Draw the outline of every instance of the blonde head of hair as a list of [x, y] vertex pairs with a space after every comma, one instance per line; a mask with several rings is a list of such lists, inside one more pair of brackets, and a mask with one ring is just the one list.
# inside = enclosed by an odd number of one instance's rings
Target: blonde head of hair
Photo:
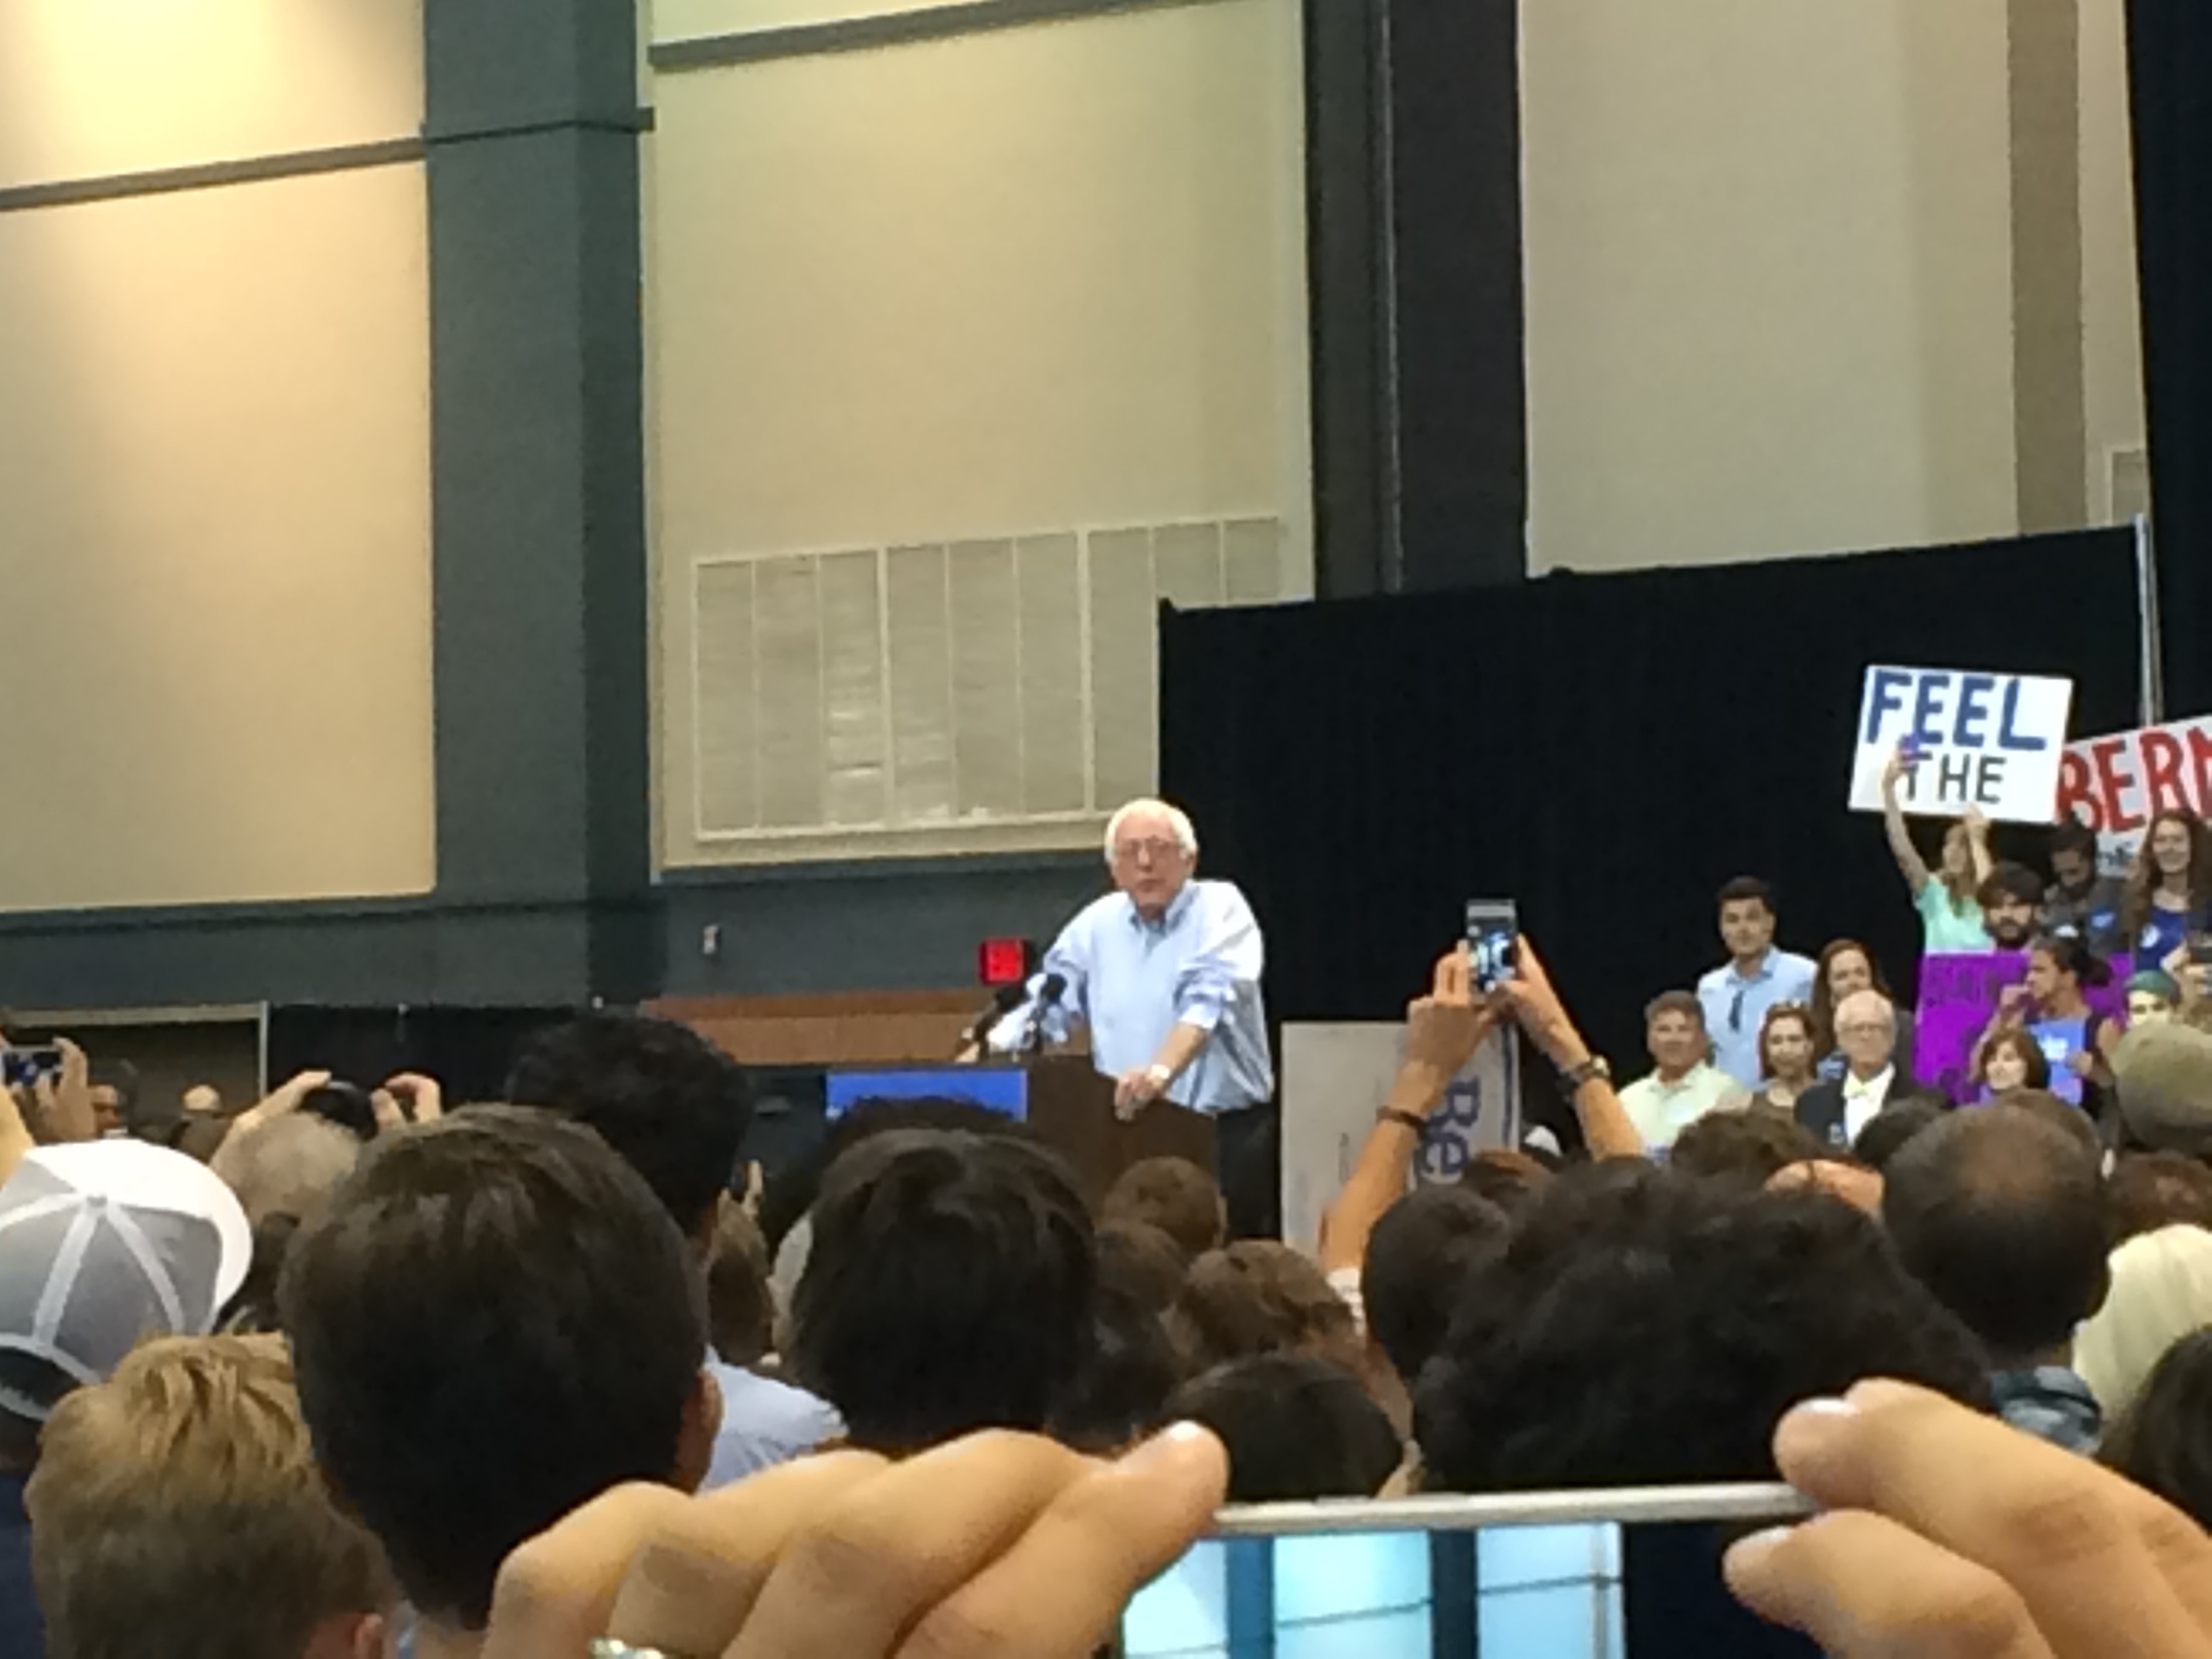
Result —
[[155, 1650], [237, 1659], [296, 1659], [328, 1642], [349, 1652], [393, 1600], [381, 1553], [370, 1534], [337, 1510], [313, 1460], [283, 1341], [274, 1336], [158, 1339], [133, 1350], [107, 1382], [75, 1390], [58, 1405], [43, 1432], [40, 1463], [27, 1486], [33, 1574], [52, 1659], [119, 1659]]

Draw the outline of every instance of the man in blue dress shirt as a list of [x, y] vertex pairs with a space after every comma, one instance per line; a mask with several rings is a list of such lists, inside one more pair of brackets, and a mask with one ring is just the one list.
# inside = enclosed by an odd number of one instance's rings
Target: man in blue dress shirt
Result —
[[[1115, 1110], [1127, 1121], [1162, 1098], [1215, 1117], [1220, 1133], [1220, 1169], [1234, 1227], [1246, 1234], [1269, 1232], [1275, 1209], [1273, 1073], [1259, 982], [1264, 969], [1264, 945], [1258, 924], [1243, 895], [1230, 882], [1194, 879], [1199, 842], [1188, 817], [1166, 802], [1143, 799], [1120, 808], [1109, 824], [1104, 850], [1118, 890], [1089, 906], [1070, 921], [1047, 954], [1026, 1000], [992, 1030], [989, 1046], [1001, 1054], [1018, 1051], [1035, 1036], [1062, 1042], [1078, 1021], [1087, 1026], [1096, 1068], [1115, 1081]], [[1056, 978], [1060, 993], [1047, 999], [1044, 988]]]
[[1758, 1041], [1766, 1012], [1779, 1002], [1810, 1004], [1816, 969], [1813, 960], [1775, 949], [1776, 916], [1768, 885], [1756, 878], [1745, 877], [1731, 881], [1718, 893], [1719, 929], [1730, 955], [1729, 963], [1705, 975], [1697, 984], [1706, 1029], [1712, 1037], [1716, 1066], [1747, 1090], [1757, 1091], [1765, 1080]]

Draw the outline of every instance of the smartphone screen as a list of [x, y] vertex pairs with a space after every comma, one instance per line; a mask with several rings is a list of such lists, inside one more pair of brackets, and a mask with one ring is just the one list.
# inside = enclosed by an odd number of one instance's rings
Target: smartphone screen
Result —
[[[1798, 1637], [1768, 1627], [1732, 1601], [1720, 1577], [1720, 1556], [1729, 1542], [1765, 1521], [1804, 1512], [1803, 1502], [1783, 1488], [1705, 1489], [1737, 1494], [1700, 1519], [1692, 1504], [1676, 1518], [1490, 1521], [1470, 1528], [1455, 1516], [1428, 1524], [1387, 1524], [1391, 1511], [1462, 1504], [1493, 1513], [1523, 1502], [1540, 1510], [1579, 1494], [1464, 1500], [1424, 1499], [1407, 1505], [1336, 1503], [1224, 1512], [1235, 1534], [1203, 1540], [1131, 1602], [1121, 1630], [1125, 1659], [1243, 1659], [1247, 1654], [1297, 1659], [1632, 1659], [1639, 1654], [1693, 1653], [1705, 1659], [1813, 1652]], [[1245, 1531], [1238, 1517], [1298, 1511], [1319, 1516], [1335, 1530]], [[1372, 1528], [1360, 1524], [1363, 1511], [1382, 1518]]]
[[1466, 908], [1468, 939], [1470, 946], [1473, 981], [1475, 988], [1486, 994], [1516, 973], [1519, 930], [1516, 903], [1510, 900], [1468, 900]]

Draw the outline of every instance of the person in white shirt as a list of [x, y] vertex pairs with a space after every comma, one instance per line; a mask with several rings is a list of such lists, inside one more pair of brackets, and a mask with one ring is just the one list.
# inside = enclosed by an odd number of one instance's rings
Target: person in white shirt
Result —
[[1671, 991], [1656, 999], [1646, 1009], [1647, 1047], [1655, 1065], [1654, 1073], [1621, 1090], [1619, 1102], [1643, 1138], [1647, 1150], [1656, 1152], [1669, 1147], [1681, 1130], [1741, 1091], [1736, 1082], [1710, 1062], [1711, 1043], [1699, 998], [1687, 991]]
[[1756, 878], [1742, 877], [1727, 883], [1717, 894], [1719, 930], [1731, 959], [1702, 976], [1696, 987], [1706, 1029], [1713, 1039], [1714, 1063], [1746, 1091], [1757, 1091], [1766, 1079], [1759, 1050], [1762, 1024], [1769, 1010], [1781, 1003], [1810, 1003], [1817, 965], [1809, 958], [1779, 950], [1773, 945], [1778, 922], [1769, 886]]
[[1862, 1131], [1884, 1108], [1908, 1099], [1927, 1098], [1940, 1105], [1945, 1103], [1917, 1089], [1909, 1077], [1900, 1077], [1894, 1062], [1896, 1018], [1893, 1006], [1878, 992], [1869, 990], [1851, 994], [1838, 1005], [1835, 1017], [1836, 1037], [1847, 1065], [1842, 1078], [1818, 1084], [1799, 1097], [1795, 1110], [1798, 1122], [1834, 1148], [1849, 1149]]

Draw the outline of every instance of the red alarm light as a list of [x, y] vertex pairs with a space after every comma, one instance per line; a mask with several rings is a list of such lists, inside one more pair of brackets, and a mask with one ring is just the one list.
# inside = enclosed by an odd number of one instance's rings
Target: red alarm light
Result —
[[1035, 949], [1029, 940], [1015, 937], [1001, 937], [985, 939], [979, 947], [978, 962], [979, 978], [984, 985], [994, 987], [1018, 984], [1028, 979], [1034, 962]]

